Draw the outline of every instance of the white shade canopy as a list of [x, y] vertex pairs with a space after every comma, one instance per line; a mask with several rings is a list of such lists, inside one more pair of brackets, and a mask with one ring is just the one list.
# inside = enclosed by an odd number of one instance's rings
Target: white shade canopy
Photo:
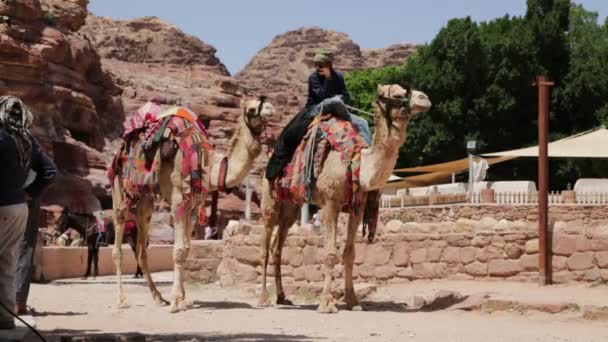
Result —
[[[552, 142], [548, 144], [548, 156], [555, 158], [608, 158], [608, 129], [601, 127]], [[519, 157], [538, 157], [538, 146], [531, 147], [507, 151], [493, 153], [483, 154], [483, 156], [490, 157], [504, 156]]]

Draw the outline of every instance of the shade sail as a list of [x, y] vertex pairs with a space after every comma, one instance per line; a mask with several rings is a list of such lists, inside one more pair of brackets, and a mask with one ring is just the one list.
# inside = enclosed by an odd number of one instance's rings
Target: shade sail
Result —
[[451, 172], [433, 172], [429, 173], [420, 175], [405, 177], [401, 180], [394, 182], [388, 183], [382, 188], [392, 188], [397, 189], [413, 187], [430, 185], [449, 182], [451, 178]]
[[[459, 160], [437, 164], [425, 166], [399, 169], [395, 169], [394, 172], [412, 173], [425, 172], [433, 173], [438, 172], [450, 174], [460, 172], [467, 171], [469, 166], [468, 163], [468, 158], [464, 158]], [[487, 160], [489, 166], [490, 165], [517, 158], [513, 156], [503, 156], [505, 157], [492, 158]]]
[[[552, 142], [548, 144], [548, 156], [555, 158], [608, 158], [608, 131], [605, 127], [601, 127]], [[491, 157], [501, 156], [504, 157], [538, 157], [538, 146], [506, 151], [484, 154], [482, 156]]]

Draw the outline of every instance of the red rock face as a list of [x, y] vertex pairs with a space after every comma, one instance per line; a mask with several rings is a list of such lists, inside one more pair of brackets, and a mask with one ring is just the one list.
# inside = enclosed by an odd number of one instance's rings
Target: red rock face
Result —
[[[104, 147], [106, 138], [118, 137], [117, 122], [122, 122], [124, 115], [120, 99], [121, 91], [112, 81], [111, 77], [102, 70], [100, 59], [94, 48], [84, 35], [76, 31], [84, 22], [86, 15], [86, 1], [30, 0], [0, 1], [0, 95], [9, 94], [21, 97], [35, 114], [33, 133], [49, 154], [55, 157], [63, 175], [55, 186], [61, 188], [76, 184], [79, 189], [71, 189], [91, 193], [91, 186], [86, 180], [92, 174], [106, 167], [100, 151]], [[67, 204], [78, 202], [78, 198], [50, 192], [43, 202]], [[82, 204], [85, 208], [92, 206], [91, 198], [87, 197]], [[87, 184], [88, 189], [80, 189], [82, 184]]]

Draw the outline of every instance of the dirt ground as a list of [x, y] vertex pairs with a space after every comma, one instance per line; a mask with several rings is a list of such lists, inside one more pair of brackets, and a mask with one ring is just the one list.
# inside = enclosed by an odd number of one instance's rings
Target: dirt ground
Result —
[[[431, 341], [435, 342], [538, 341], [608, 341], [608, 320], [589, 320], [582, 317], [581, 310], [588, 305], [608, 306], [608, 286], [579, 285], [540, 287], [534, 284], [499, 282], [445, 281], [421, 281], [380, 286], [362, 302], [366, 311], [360, 312], [341, 311], [333, 315], [319, 314], [309, 298], [295, 298], [296, 306], [257, 307], [255, 289], [225, 289], [215, 284], [207, 285], [189, 284], [187, 294], [194, 305], [189, 311], [171, 314], [167, 308], [154, 304], [144, 284], [127, 276], [125, 290], [131, 308], [120, 310], [115, 308], [115, 287], [113, 277], [101, 277], [94, 281], [70, 280], [42, 285], [35, 284], [32, 288], [30, 304], [35, 310], [35, 323], [47, 340], [68, 341], [67, 336], [71, 336], [73, 341], [332, 341]], [[480, 309], [469, 311], [457, 310], [449, 302], [448, 307], [416, 308], [416, 303], [432, 297], [442, 290], [454, 291], [471, 298], [482, 294], [498, 300], [545, 304], [574, 303], [575, 309], [554, 314], [532, 310], [508, 309], [504, 310]], [[154, 274], [161, 291], [167, 298], [170, 292], [171, 273]]]

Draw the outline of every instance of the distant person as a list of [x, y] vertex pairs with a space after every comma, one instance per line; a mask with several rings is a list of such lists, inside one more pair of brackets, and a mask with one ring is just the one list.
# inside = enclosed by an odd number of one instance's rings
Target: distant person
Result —
[[[28, 221], [28, 206], [26, 202], [30, 200], [34, 209], [36, 206], [35, 202], [46, 188], [50, 185], [56, 174], [56, 168], [53, 162], [47, 157], [31, 134], [32, 114], [19, 98], [12, 96], [1, 96], [0, 101], [0, 166], [0, 223], [0, 299], [0, 303], [5, 308], [0, 308], [0, 329], [15, 329], [14, 317], [6, 310], [24, 311], [29, 287], [34, 246], [29, 238], [33, 232], [37, 233], [37, 225], [35, 221], [38, 212], [32, 212], [32, 220], [28, 228], [28, 234], [24, 235]], [[17, 269], [17, 254], [19, 245], [24, 237], [29, 240], [24, 243], [28, 250], [24, 251], [25, 257], [20, 259], [20, 265]], [[20, 307], [16, 302], [16, 288], [20, 289]]]

